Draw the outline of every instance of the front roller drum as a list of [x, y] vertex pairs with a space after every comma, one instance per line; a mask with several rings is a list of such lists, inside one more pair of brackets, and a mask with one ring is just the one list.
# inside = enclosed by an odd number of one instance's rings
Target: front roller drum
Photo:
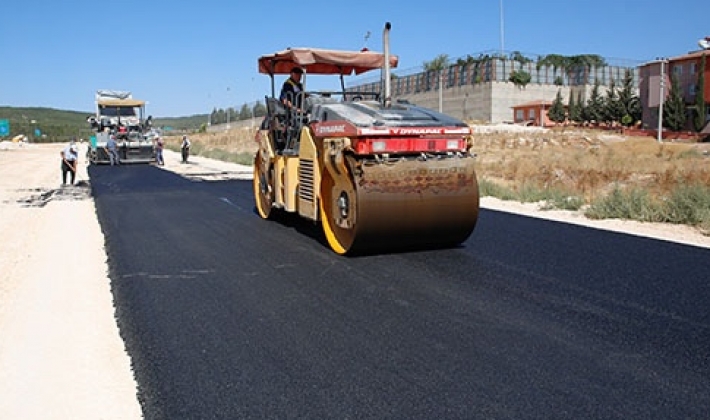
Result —
[[460, 244], [470, 236], [477, 222], [479, 207], [479, 195], [473, 157], [421, 161], [416, 160], [382, 164], [362, 165], [358, 176], [350, 176], [351, 183], [336, 182], [329, 172], [325, 171], [321, 184], [320, 214], [325, 235], [330, 246], [337, 254], [375, 252], [387, 250], [448, 247]]

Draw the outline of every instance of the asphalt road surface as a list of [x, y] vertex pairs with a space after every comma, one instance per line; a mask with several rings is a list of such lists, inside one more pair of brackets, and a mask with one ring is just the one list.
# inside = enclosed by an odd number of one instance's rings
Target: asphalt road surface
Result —
[[325, 244], [318, 227], [293, 217], [263, 222], [254, 211], [251, 181], [195, 182], [148, 165], [127, 167], [91, 166], [89, 170], [99, 218], [104, 233], [119, 327], [132, 361], [144, 415], [149, 419], [311, 418], [315, 419], [706, 419], [710, 410], [710, 250], [483, 209], [473, 236], [459, 248], [355, 257], [336, 256]]

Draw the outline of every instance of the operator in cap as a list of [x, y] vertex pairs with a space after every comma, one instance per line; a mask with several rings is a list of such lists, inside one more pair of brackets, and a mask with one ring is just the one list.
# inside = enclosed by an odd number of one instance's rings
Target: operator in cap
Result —
[[287, 108], [296, 108], [296, 110], [300, 112], [302, 105], [303, 96], [305, 95], [301, 81], [303, 70], [299, 67], [293, 67], [290, 72], [290, 76], [284, 83], [282, 87], [279, 99]]

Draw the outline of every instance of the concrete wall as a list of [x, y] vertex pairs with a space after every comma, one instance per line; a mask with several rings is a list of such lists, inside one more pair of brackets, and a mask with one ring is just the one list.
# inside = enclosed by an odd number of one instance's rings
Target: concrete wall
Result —
[[[561, 91], [565, 105], [569, 99], [570, 90], [573, 90], [575, 97], [580, 89], [584, 89], [583, 98], [588, 98], [588, 89], [576, 87], [533, 84], [529, 84], [524, 88], [519, 88], [511, 82], [487, 82], [471, 85], [457, 86], [443, 89], [443, 113], [468, 121], [482, 121], [494, 123], [507, 122], [512, 122], [514, 118], [513, 106], [532, 101], [541, 100], [554, 101], [558, 91]], [[414, 104], [435, 110], [439, 110], [439, 91], [428, 91], [422, 93], [410, 94], [397, 99], [405, 99]], [[602, 87], [600, 93], [607, 91]]]

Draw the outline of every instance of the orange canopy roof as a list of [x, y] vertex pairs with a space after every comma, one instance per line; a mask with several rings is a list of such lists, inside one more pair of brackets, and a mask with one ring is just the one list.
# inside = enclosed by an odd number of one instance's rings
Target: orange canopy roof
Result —
[[127, 107], [141, 107], [145, 105], [145, 101], [129, 98], [125, 99], [113, 98], [107, 98], [98, 100], [98, 105], [104, 106]]
[[[289, 74], [294, 65], [303, 68], [306, 73], [317, 74], [340, 74], [344, 75], [359, 74], [372, 70], [382, 68], [384, 64], [384, 54], [370, 51], [349, 51], [306, 48], [294, 48], [263, 56], [258, 59], [259, 72], [263, 74]], [[397, 67], [398, 56], [390, 55], [389, 59], [391, 68]]]

